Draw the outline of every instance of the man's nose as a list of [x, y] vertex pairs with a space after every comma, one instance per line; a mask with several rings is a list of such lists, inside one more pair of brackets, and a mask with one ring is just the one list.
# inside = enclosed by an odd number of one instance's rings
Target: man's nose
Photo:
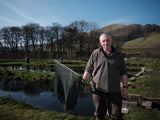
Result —
[[104, 43], [108, 43], [108, 40], [105, 40]]

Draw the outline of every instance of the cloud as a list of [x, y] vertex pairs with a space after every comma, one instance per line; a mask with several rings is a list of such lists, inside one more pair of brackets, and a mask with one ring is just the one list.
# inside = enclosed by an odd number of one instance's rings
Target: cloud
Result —
[[20, 16], [24, 18], [33, 22], [37, 23], [37, 19], [36, 21], [35, 19], [31, 17], [26, 15], [22, 12], [16, 8], [15, 8], [9, 4], [3, 1], [0, 1], [1, 3], [11, 10], [16, 13]]
[[10, 23], [16, 24], [20, 24], [18, 25], [22, 24], [22, 23], [15, 21], [11, 19], [6, 18], [2, 16], [0, 16], [0, 20], [6, 21]]
[[133, 19], [131, 17], [127, 17], [125, 18], [120, 18], [109, 21], [106, 22], [105, 25], [118, 24], [129, 24], [133, 22], [131, 19]]

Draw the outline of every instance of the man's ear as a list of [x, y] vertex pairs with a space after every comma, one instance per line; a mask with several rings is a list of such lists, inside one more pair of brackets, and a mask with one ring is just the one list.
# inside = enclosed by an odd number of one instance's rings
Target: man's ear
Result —
[[100, 42], [99, 43], [99, 47], [101, 47], [102, 46]]

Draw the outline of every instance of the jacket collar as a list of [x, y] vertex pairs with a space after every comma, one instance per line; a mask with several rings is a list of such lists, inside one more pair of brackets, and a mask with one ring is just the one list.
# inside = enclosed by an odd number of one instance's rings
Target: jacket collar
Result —
[[[110, 57], [120, 53], [120, 51], [115, 48], [116, 47], [111, 46], [112, 50], [110, 56], [109, 54]], [[99, 51], [101, 55], [106, 56], [107, 56], [102, 47], [100, 47]]]

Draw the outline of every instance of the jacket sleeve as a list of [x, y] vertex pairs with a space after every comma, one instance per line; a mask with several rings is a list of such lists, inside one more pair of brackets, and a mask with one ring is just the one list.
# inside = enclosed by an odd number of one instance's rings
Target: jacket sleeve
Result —
[[123, 75], [127, 75], [127, 70], [125, 62], [123, 55], [122, 53], [121, 58], [121, 62], [120, 75], [122, 76]]
[[86, 66], [85, 71], [89, 72], [90, 74], [91, 75], [93, 71], [94, 67], [94, 53], [92, 53], [90, 57]]

